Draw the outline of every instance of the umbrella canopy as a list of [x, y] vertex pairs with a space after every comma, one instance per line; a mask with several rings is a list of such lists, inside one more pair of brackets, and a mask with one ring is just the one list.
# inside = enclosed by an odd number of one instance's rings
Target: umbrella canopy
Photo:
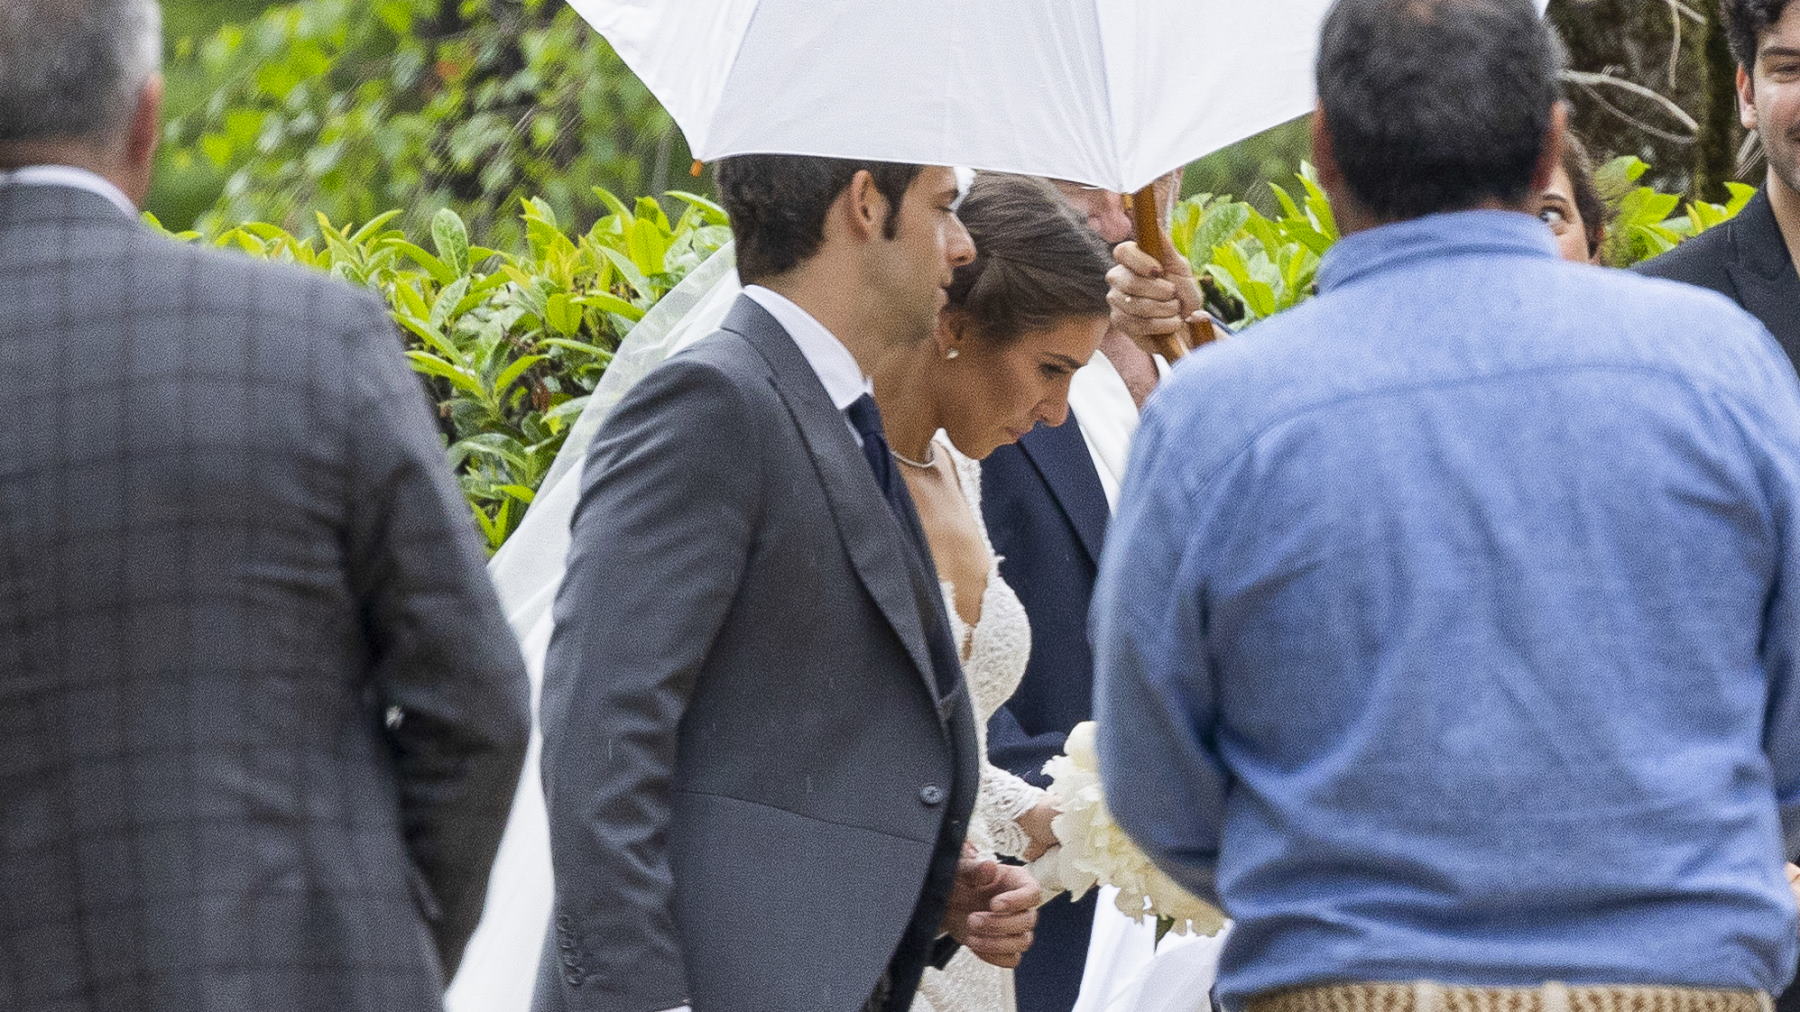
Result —
[[675, 118], [696, 157], [708, 161], [735, 154], [782, 153], [949, 165], [1050, 176], [1128, 193], [1203, 155], [1311, 110], [1314, 104], [1313, 63], [1327, 0], [652, 0], [569, 0], [574, 8], [602, 33]]

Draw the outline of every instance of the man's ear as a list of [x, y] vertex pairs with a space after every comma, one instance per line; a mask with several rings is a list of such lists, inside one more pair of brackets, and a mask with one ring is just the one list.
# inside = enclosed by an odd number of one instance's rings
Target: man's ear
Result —
[[841, 199], [845, 216], [845, 224], [851, 235], [861, 241], [871, 241], [884, 235], [884, 227], [889, 211], [888, 202], [875, 183], [872, 174], [866, 170], [859, 170], [852, 178]]
[[1336, 159], [1334, 147], [1325, 111], [1322, 102], [1316, 106], [1311, 125], [1312, 162], [1323, 188], [1334, 191], [1341, 191], [1343, 186], [1343, 173]]
[[164, 78], [155, 75], [140, 91], [126, 130], [119, 174], [125, 185], [121, 187], [133, 201], [142, 206], [149, 189], [161, 133], [161, 113], [164, 95]]
[[1553, 104], [1540, 155], [1531, 179], [1531, 192], [1533, 200], [1550, 186], [1550, 182], [1563, 159], [1567, 141], [1569, 108], [1567, 103], [1559, 100]]
[[1755, 103], [1754, 82], [1753, 75], [1740, 63], [1737, 68], [1735, 81], [1741, 124], [1746, 130], [1757, 131], [1759, 127]]

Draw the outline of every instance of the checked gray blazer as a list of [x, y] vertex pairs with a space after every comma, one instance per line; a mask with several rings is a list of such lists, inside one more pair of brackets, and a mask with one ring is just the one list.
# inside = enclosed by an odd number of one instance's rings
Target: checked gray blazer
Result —
[[0, 185], [0, 1009], [55, 1012], [399, 1012], [442, 1008], [443, 985], [475, 923], [527, 740], [527, 688], [521, 659], [487, 580], [467, 509], [450, 476], [420, 388], [378, 299], [317, 274], [168, 242], [96, 195], [72, 188]]
[[846, 423], [793, 340], [763, 308], [743, 297], [718, 331], [656, 368], [617, 405], [590, 449], [545, 675], [543, 764], [555, 876], [555, 909], [537, 984], [536, 1012], [657, 1012], [691, 1002], [696, 1012], [859, 1012], [885, 976], [894, 995], [886, 1007], [905, 1009], [928, 959], [979, 782], [973, 716], [962, 682], [939, 698], [927, 637], [944, 619], [943, 596], [928, 560], [911, 547]]

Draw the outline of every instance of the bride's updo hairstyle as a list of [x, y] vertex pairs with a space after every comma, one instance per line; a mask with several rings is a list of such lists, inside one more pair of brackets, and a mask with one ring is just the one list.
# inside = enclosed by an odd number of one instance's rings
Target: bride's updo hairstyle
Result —
[[1107, 273], [1113, 264], [1108, 248], [1046, 180], [1020, 175], [983, 173], [976, 176], [957, 213], [976, 245], [975, 259], [954, 271], [954, 281], [947, 289], [950, 310], [962, 314], [980, 339], [1006, 345], [1031, 332], [1047, 329], [1068, 318], [1102, 316], [1109, 314]]

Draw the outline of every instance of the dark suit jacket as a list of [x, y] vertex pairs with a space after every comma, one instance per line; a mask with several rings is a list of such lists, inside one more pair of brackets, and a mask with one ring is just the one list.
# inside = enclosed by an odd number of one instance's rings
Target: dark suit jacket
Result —
[[1732, 221], [1720, 225], [1635, 269], [1643, 274], [1705, 287], [1726, 295], [1764, 323], [1790, 358], [1800, 366], [1800, 282], [1766, 192], [1758, 194]]
[[[1078, 422], [1073, 416], [1060, 427], [1038, 426], [1016, 445], [1000, 447], [983, 462], [982, 508], [996, 552], [1002, 557], [1002, 574], [1027, 609], [1032, 631], [1031, 658], [1018, 691], [990, 720], [988, 741], [991, 761], [1034, 783], [1048, 786], [1040, 770], [1046, 761], [1062, 752], [1069, 730], [1092, 717], [1093, 663], [1087, 631], [1088, 612], [1110, 510]], [[1095, 908], [1092, 894], [1078, 904], [1061, 897], [1041, 909], [1035, 944], [1016, 974], [1020, 1008], [1034, 1012], [1066, 1012], [1077, 1000]]]
[[380, 300], [311, 271], [253, 261], [160, 238], [100, 196], [70, 187], [0, 186], [0, 527], [0, 1009], [66, 1012], [290, 1012], [441, 1009], [443, 986], [476, 922], [526, 746], [528, 690], [522, 661], [489, 582], [466, 502], [453, 482], [424, 397]]
[[846, 423], [793, 340], [763, 308], [742, 297], [718, 332], [659, 366], [626, 395], [601, 428], [587, 462], [544, 680], [543, 765], [556, 883], [554, 916], [535, 1000], [540, 1012], [653, 1012], [690, 1002], [700, 1012], [857, 1012], [891, 967], [897, 1007], [904, 1010], [927, 959], [979, 786], [974, 723], [958, 671], [949, 697], [939, 700], [929, 638], [948, 629], [935, 571], [907, 539]]

